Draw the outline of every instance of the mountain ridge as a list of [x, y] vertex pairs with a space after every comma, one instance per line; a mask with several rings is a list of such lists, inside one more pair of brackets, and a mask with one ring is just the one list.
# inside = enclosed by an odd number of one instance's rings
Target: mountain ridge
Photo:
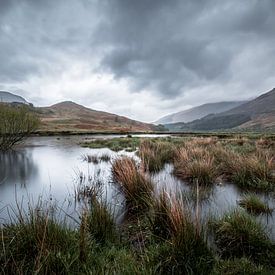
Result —
[[220, 113], [229, 110], [242, 104], [248, 102], [246, 101], [220, 101], [222, 102], [207, 103], [193, 107], [189, 109], [171, 114], [163, 117], [156, 121], [155, 123], [159, 123], [164, 124], [172, 123], [185, 122], [185, 123], [190, 122], [194, 120], [199, 119], [207, 115], [215, 113]]
[[7, 91], [0, 91], [0, 102], [5, 103], [16, 103], [29, 104], [26, 100], [26, 99], [21, 96], [17, 95]]
[[171, 131], [198, 131], [219, 130], [223, 129], [244, 130], [256, 130], [263, 131], [268, 130], [275, 131], [275, 88], [261, 95], [256, 98], [236, 107], [224, 112], [216, 114], [211, 114], [199, 119], [186, 123], [182, 123], [166, 124], [165, 126]]
[[71, 101], [64, 101], [55, 104], [48, 107], [41, 107], [37, 108], [37, 112], [38, 112], [42, 122], [41, 131], [101, 131], [126, 132], [140, 132], [153, 131], [158, 130], [157, 126], [151, 124], [145, 123], [107, 112], [94, 110], [81, 105]]

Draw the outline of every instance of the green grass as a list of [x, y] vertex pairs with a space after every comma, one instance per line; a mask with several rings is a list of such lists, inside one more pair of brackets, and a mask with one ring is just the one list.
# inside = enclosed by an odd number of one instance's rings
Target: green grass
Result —
[[268, 236], [263, 226], [255, 220], [255, 218], [244, 212], [245, 211], [235, 210], [226, 214], [220, 219], [211, 223], [214, 229], [214, 239], [220, 254], [224, 258], [238, 258], [247, 257], [257, 264], [266, 264], [274, 267], [275, 263], [275, 247], [273, 241]]
[[117, 237], [116, 226], [113, 211], [107, 203], [102, 201], [101, 202], [97, 199], [93, 197], [90, 207], [90, 211], [83, 216], [82, 219], [83, 226], [86, 228], [88, 232], [95, 241], [100, 244], [105, 244], [109, 242], [111, 243], [116, 241]]
[[261, 199], [255, 194], [247, 194], [239, 201], [239, 205], [245, 209], [247, 210], [247, 212], [258, 215], [259, 214], [271, 214], [272, 212], [272, 210], [268, 205], [261, 201]]
[[234, 258], [236, 259], [225, 260], [221, 260], [216, 264], [215, 269], [213, 275], [261, 275], [266, 275], [270, 274], [270, 270], [267, 269], [260, 265], [257, 265], [246, 258]]
[[[271, 274], [275, 272], [275, 244], [264, 227], [258, 222], [255, 216], [249, 214], [268, 213], [268, 207], [254, 194], [245, 195], [239, 204], [248, 211], [235, 210], [224, 214], [221, 218], [213, 220], [209, 223], [211, 232], [200, 218], [199, 207], [194, 211], [191, 204], [186, 203], [186, 198], [177, 194], [171, 195], [164, 191], [160, 195], [154, 194], [154, 186], [149, 172], [156, 172], [162, 169], [165, 163], [173, 161], [176, 170], [181, 172], [182, 178], [202, 184], [198, 193], [195, 185], [191, 185], [190, 199], [192, 203], [207, 200], [213, 190], [212, 184], [217, 176], [222, 176], [228, 180], [234, 179], [235, 184], [244, 189], [255, 187], [265, 191], [273, 184], [271, 172], [273, 171], [272, 152], [269, 141], [251, 142], [246, 147], [247, 139], [234, 140], [223, 143], [215, 138], [200, 139], [184, 138], [167, 138], [144, 140], [128, 137], [128, 138], [100, 141], [102, 147], [106, 147], [106, 141], [111, 147], [135, 150], [140, 144], [141, 165], [132, 159], [125, 157], [115, 160], [112, 164], [112, 176], [125, 198], [126, 210], [133, 218], [116, 223], [112, 207], [99, 199], [102, 194], [101, 184], [98, 180], [90, 181], [80, 174], [79, 183], [76, 187], [76, 200], [86, 203], [87, 207], [80, 216], [80, 224], [73, 228], [65, 222], [61, 222], [47, 209], [32, 209], [27, 213], [21, 213], [16, 220], [0, 227], [0, 274], [7, 274]], [[109, 156], [97, 156], [97, 161], [110, 161]]]
[[209, 274], [213, 268], [214, 264], [214, 256], [207, 243], [205, 237], [206, 231], [193, 220], [190, 210], [184, 204], [181, 198], [171, 198], [164, 191], [156, 202], [154, 208], [154, 214], [152, 222], [153, 232], [159, 242], [158, 243], [158, 249], [153, 248], [149, 250], [152, 254], [153, 261], [157, 267], [156, 272], [162, 274]]
[[78, 233], [68, 229], [62, 224], [56, 221], [50, 217], [49, 212], [37, 211], [31, 211], [27, 217], [27, 215], [16, 223], [7, 225], [1, 228], [2, 243], [1, 248], [0, 264], [2, 274], [31, 274], [35, 272], [42, 274], [58, 273], [60, 274], [65, 273], [69, 270], [76, 272], [80, 272], [82, 268], [79, 261]]
[[136, 151], [138, 147], [140, 142], [140, 138], [131, 137], [122, 137], [122, 138], [102, 139], [98, 139], [88, 142], [87, 142], [80, 144], [84, 147], [93, 148], [108, 148], [116, 152], [124, 150], [131, 151]]

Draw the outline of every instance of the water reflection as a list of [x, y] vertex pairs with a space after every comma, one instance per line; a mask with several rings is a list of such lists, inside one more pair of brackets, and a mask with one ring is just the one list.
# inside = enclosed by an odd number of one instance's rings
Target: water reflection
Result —
[[13, 151], [9, 151], [11, 152], [0, 153], [0, 184], [2, 188], [6, 185], [13, 185], [19, 182], [21, 186], [24, 187], [29, 183], [35, 180], [37, 176], [38, 169], [37, 165], [33, 161], [32, 153], [29, 151], [21, 151], [17, 152]]

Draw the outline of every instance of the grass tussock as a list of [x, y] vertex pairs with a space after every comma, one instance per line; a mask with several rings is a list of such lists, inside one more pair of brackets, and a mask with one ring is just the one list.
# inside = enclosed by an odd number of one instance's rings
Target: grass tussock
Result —
[[239, 205], [245, 209], [246, 209], [247, 212], [258, 215], [259, 214], [270, 214], [272, 213], [272, 209], [266, 204], [255, 194], [247, 194], [239, 201]]
[[217, 176], [217, 168], [214, 157], [206, 150], [204, 148], [196, 147], [182, 147], [177, 151], [176, 156], [174, 162], [174, 170], [176, 175], [181, 178], [191, 181], [198, 181], [198, 183], [206, 185], [213, 184]]
[[100, 201], [94, 197], [90, 204], [90, 208], [89, 213], [85, 212], [82, 218], [82, 222], [86, 223], [85, 227], [91, 236], [97, 243], [101, 244], [111, 243], [115, 241], [117, 237], [116, 225], [115, 223], [114, 214], [110, 206], [104, 201]]
[[112, 166], [112, 172], [114, 179], [120, 186], [123, 193], [125, 197], [126, 203], [129, 213], [140, 213], [145, 210], [149, 208], [151, 204], [153, 193], [153, 184], [151, 180], [147, 178], [143, 172], [139, 169], [135, 161], [132, 158], [125, 157], [116, 160]]
[[68, 229], [61, 223], [53, 219], [48, 211], [35, 209], [30, 211], [29, 215], [21, 216], [18, 222], [4, 226], [1, 230], [1, 235], [2, 247], [0, 256], [1, 268], [2, 274], [31, 274], [35, 273], [40, 274], [64, 274], [70, 269], [77, 272], [81, 269], [76, 265], [81, 263], [77, 260], [79, 259], [79, 250], [77, 233]]
[[142, 164], [145, 171], [153, 172], [157, 172], [161, 170], [163, 168], [165, 164], [172, 161], [174, 153], [174, 145], [166, 141], [152, 141], [148, 139], [142, 141], [139, 147], [139, 155], [142, 161]]
[[255, 220], [255, 218], [244, 212], [245, 211], [235, 210], [233, 212], [227, 213], [219, 220], [214, 221], [212, 225], [214, 229], [214, 235], [215, 241], [220, 253], [223, 258], [238, 258], [247, 257], [257, 264], [265, 264], [274, 266], [275, 261], [275, 247], [273, 242], [269, 238], [262, 225]]
[[153, 260], [158, 264], [157, 273], [164, 274], [209, 274], [213, 267], [214, 263], [214, 257], [204, 238], [204, 231], [192, 218], [191, 214], [183, 203], [182, 199], [172, 198], [166, 193], [162, 192], [154, 207], [154, 217], [152, 222], [153, 232], [159, 239], [164, 241], [160, 243], [158, 250], [154, 252]]
[[241, 155], [236, 155], [231, 159], [227, 159], [227, 173], [230, 179], [241, 188], [245, 189], [266, 190], [274, 188], [274, 179], [273, 174], [274, 168], [274, 159], [268, 155], [253, 154], [249, 156]]

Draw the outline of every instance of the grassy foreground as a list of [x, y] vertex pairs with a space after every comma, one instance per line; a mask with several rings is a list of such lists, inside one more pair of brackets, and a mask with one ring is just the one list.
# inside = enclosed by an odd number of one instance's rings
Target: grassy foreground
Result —
[[[202, 224], [193, 218], [183, 199], [169, 197], [167, 193], [162, 193], [161, 197], [153, 202], [147, 210], [141, 213], [131, 211], [131, 218], [121, 224], [116, 224], [111, 210], [106, 204], [93, 199], [89, 208], [82, 212], [81, 223], [74, 229], [68, 227], [66, 223], [56, 220], [48, 209], [34, 209], [23, 215], [14, 223], [5, 225], [1, 228], [0, 269], [1, 274], [272, 274], [275, 270], [275, 244], [268, 236], [264, 228], [251, 216], [239, 210], [226, 214], [221, 218], [211, 222], [210, 226], [213, 230], [207, 229], [207, 224]], [[213, 233], [214, 243], [208, 240]]]
[[[118, 225], [112, 207], [102, 200], [92, 181], [88, 189], [80, 190], [79, 200], [86, 199], [86, 206], [80, 214], [80, 222], [75, 228], [69, 227], [67, 222], [56, 218], [52, 209], [40, 206], [25, 213], [20, 212], [16, 220], [1, 226], [0, 233], [1, 242], [0, 251], [0, 274], [7, 274], [275, 274], [275, 244], [268, 231], [257, 219], [254, 210], [263, 212], [265, 206], [253, 195], [246, 195], [241, 202], [243, 209], [238, 207], [220, 217], [203, 219], [198, 207], [194, 208], [188, 199], [181, 194], [170, 194], [164, 189], [157, 196], [150, 175], [161, 170], [167, 162], [174, 165], [174, 174], [195, 187], [206, 186], [210, 189], [218, 178], [231, 181], [244, 190], [251, 189], [263, 192], [274, 190], [274, 142], [269, 140], [252, 140], [244, 138], [225, 139], [209, 138], [198, 138], [133, 139], [129, 137], [126, 142], [127, 147], [139, 147], [138, 153], [141, 162], [137, 163], [129, 157], [122, 157], [112, 162], [113, 181], [125, 198], [125, 219]], [[87, 158], [87, 162], [95, 162], [94, 157]], [[199, 199], [196, 195], [193, 199], [196, 205]]]

